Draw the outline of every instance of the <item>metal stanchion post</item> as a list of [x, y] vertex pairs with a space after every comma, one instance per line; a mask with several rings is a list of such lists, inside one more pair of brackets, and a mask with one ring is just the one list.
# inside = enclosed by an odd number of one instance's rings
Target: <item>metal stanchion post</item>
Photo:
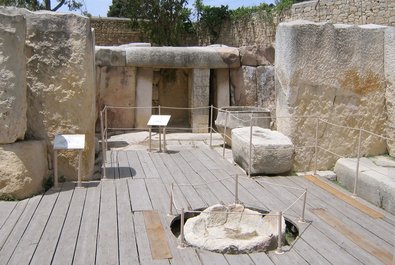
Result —
[[78, 178], [77, 187], [80, 188], [82, 187], [82, 179], [81, 172], [82, 156], [82, 150], [80, 150], [78, 154]]
[[302, 213], [300, 219], [299, 218], [299, 223], [303, 223], [307, 222], [305, 220], [305, 210], [306, 206], [307, 194], [307, 189], [306, 187], [303, 198], [303, 202]]
[[359, 131], [358, 143], [357, 152], [357, 161], [356, 170], [356, 174], [354, 182], [353, 197], [357, 197], [357, 190], [359, 174], [360, 159], [361, 155], [360, 153], [361, 145], [362, 131], [360, 128]]
[[106, 148], [104, 132], [104, 124], [103, 111], [101, 111], [100, 114], [101, 132], [102, 149], [102, 153], [103, 173], [103, 179], [106, 179]]
[[162, 152], [161, 141], [161, 126], [158, 126], [159, 141], [159, 152]]
[[59, 188], [58, 181], [58, 171], [57, 154], [57, 150], [53, 150], [54, 160], [53, 164], [54, 168], [54, 188], [57, 189]]
[[104, 126], [105, 130], [105, 150], [108, 150], [108, 140], [107, 142], [108, 138], [108, 121], [107, 106], [104, 107], [105, 117], [104, 116], [105, 120], [104, 118], [105, 122], [105, 128]]
[[164, 152], [167, 152], [166, 145], [166, 126], [164, 126], [163, 129], [163, 148]]
[[180, 246], [178, 247], [183, 248], [185, 247], [184, 227], [185, 217], [184, 212], [184, 208], [181, 209], [181, 214], [180, 231]]
[[225, 157], [225, 153], [226, 139], [227, 126], [229, 113], [227, 110], [226, 113], [225, 126], [224, 128], [223, 143], [223, 158]]
[[171, 186], [170, 200], [169, 209], [170, 209], [169, 212], [170, 212], [169, 215], [173, 215], [173, 195], [174, 187], [174, 183], [172, 183]]
[[235, 181], [235, 204], [239, 203], [239, 195], [238, 197], [239, 190], [238, 186], [239, 182], [239, 178], [238, 174], [236, 174]]
[[277, 248], [275, 252], [277, 254], [282, 254], [284, 253], [282, 249], [282, 212], [278, 212], [278, 244]]
[[316, 124], [315, 139], [315, 157], [314, 172], [315, 177], [317, 174], [318, 155], [318, 133], [319, 123], [319, 119], [317, 116], [316, 120]]
[[152, 126], [149, 126], [149, 152], [151, 152], [152, 144], [152, 138], [151, 140], [152, 134]]
[[212, 140], [213, 124], [213, 105], [211, 105], [210, 110], [211, 110], [210, 115], [210, 148], [212, 148]]
[[249, 147], [249, 163], [248, 176], [250, 176], [251, 178], [252, 164], [252, 142], [253, 126], [253, 117], [251, 112], [250, 128], [250, 132]]

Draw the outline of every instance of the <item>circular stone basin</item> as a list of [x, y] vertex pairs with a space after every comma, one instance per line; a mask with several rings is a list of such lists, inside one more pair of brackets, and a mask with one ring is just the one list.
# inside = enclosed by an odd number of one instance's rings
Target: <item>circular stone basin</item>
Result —
[[[215, 119], [215, 124], [219, 132], [223, 135], [225, 130], [225, 124], [226, 126], [226, 132], [225, 143], [230, 146], [232, 145], [231, 136], [231, 132], [233, 128], [249, 127], [251, 124], [251, 117], [253, 118], [252, 125], [257, 126], [263, 128], [270, 128], [271, 118], [271, 113], [269, 109], [263, 108], [247, 106], [227, 106], [219, 109], [216, 120]], [[229, 111], [228, 118], [226, 120], [227, 113]]]
[[[233, 204], [226, 206], [219, 204], [209, 207], [199, 214], [185, 213], [184, 237], [188, 245], [208, 250], [215, 252], [232, 254], [256, 252], [273, 250], [277, 248], [277, 240], [278, 230], [277, 226], [278, 220], [278, 216], [273, 213], [269, 213], [247, 208], [240, 204]], [[294, 238], [298, 233], [296, 227], [288, 221], [282, 218], [282, 238], [285, 244], [287, 240], [293, 242], [289, 238]], [[180, 219], [178, 215], [173, 221], [171, 225], [173, 233], [178, 237], [179, 234]], [[289, 235], [292, 230], [292, 236], [285, 236], [286, 231]]]

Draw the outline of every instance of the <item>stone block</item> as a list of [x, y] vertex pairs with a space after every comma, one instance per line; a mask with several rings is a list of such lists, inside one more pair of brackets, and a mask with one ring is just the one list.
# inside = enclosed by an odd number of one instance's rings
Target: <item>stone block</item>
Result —
[[[252, 137], [251, 168], [251, 174], [256, 175], [269, 174], [269, 175], [289, 172], [292, 168], [293, 164], [294, 146], [288, 137], [279, 132], [253, 126]], [[232, 129], [232, 148], [233, 160], [243, 168], [247, 172], [249, 171], [250, 143], [250, 127], [243, 127], [243, 128]]]
[[96, 46], [95, 49], [95, 60], [96, 66], [125, 66], [126, 64], [126, 53], [124, 49], [117, 47]]
[[[385, 107], [384, 45], [384, 33], [385, 27], [374, 25], [359, 26], [335, 25], [328, 23], [315, 23], [304, 21], [294, 21], [280, 24], [277, 29], [276, 40], [276, 101], [277, 129], [291, 138], [293, 143], [299, 147], [295, 159], [295, 170], [312, 170], [313, 164], [314, 149], [307, 147], [315, 144], [316, 119], [301, 117], [312, 116], [319, 117], [330, 122], [353, 128], [362, 128], [377, 134], [383, 135], [387, 117]], [[320, 146], [337, 154], [345, 156], [355, 155], [355, 149], [358, 138], [358, 131], [329, 125], [320, 121], [318, 134]], [[384, 140], [364, 133], [363, 138], [363, 155], [371, 155], [386, 153], [386, 144]], [[339, 157], [320, 150], [318, 157], [318, 170], [331, 169]]]
[[[90, 178], [94, 167], [94, 141], [96, 114], [95, 104], [96, 100], [94, 59], [94, 41], [89, 18], [72, 14], [64, 14], [45, 11], [31, 12], [25, 9], [7, 8], [1, 8], [0, 13], [19, 14], [25, 17], [27, 27], [25, 44], [27, 65], [26, 66], [26, 74], [28, 89], [27, 97], [28, 101], [26, 138], [33, 139], [42, 139], [46, 141], [48, 152], [52, 153], [52, 142], [56, 134], [86, 134], [85, 149], [82, 156], [81, 173], [84, 179]], [[78, 155], [74, 152], [64, 152], [58, 157], [59, 174], [71, 179], [77, 179]]]
[[394, 140], [387, 140], [388, 151], [391, 156], [395, 156], [395, 44], [395, 28], [389, 27], [385, 30], [384, 43], [384, 67], [386, 83], [385, 101], [387, 114], [386, 131], [387, 136]]
[[231, 72], [231, 78], [232, 86], [234, 86], [234, 105], [241, 106], [256, 106], [258, 98], [257, 97], [257, 78], [256, 74], [257, 68], [250, 66], [243, 66], [238, 69]]
[[26, 25], [24, 17], [20, 15], [5, 15], [0, 12], [0, 144], [8, 143], [12, 143], [19, 139], [24, 139], [27, 126], [27, 119], [26, 114], [27, 106], [26, 93], [27, 95], [26, 76], [25, 43]]
[[272, 115], [275, 114], [276, 102], [275, 93], [276, 95], [275, 86], [275, 73], [274, 66], [258, 66], [256, 71], [257, 85], [257, 96], [258, 106], [269, 109], [271, 111]]
[[43, 181], [48, 175], [47, 150], [45, 141], [22, 141], [11, 144], [0, 145], [0, 193], [9, 194], [18, 199], [23, 199], [40, 193], [43, 189]]
[[[395, 215], [395, 160], [384, 157], [373, 157], [371, 158], [361, 158], [360, 161], [357, 191], [358, 196], [383, 209]], [[336, 163], [334, 170], [337, 176], [337, 181], [353, 193], [356, 174], [357, 158], [341, 158]]]

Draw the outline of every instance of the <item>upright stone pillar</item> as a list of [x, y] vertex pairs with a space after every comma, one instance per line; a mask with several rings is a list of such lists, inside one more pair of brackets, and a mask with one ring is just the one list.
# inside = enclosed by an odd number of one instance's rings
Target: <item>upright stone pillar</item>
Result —
[[151, 109], [152, 103], [152, 95], [153, 73], [153, 68], [138, 68], [137, 71], [136, 99], [136, 107], [145, 107], [143, 108], [137, 108], [135, 114], [136, 112], [135, 123], [137, 128], [147, 128], [147, 123], [152, 113]]
[[203, 109], [192, 109], [191, 112], [190, 122], [192, 129], [192, 133], [203, 133], [208, 131], [209, 121], [209, 89], [210, 69], [193, 69], [189, 77], [189, 94], [190, 100], [189, 104], [191, 108], [208, 107]]
[[[385, 30], [384, 41], [384, 69], [386, 81], [386, 89], [385, 98], [387, 114], [386, 133], [389, 138], [395, 139], [395, 44], [395, 28], [390, 27]], [[387, 147], [388, 151], [391, 156], [395, 157], [395, 142], [388, 140], [387, 143]]]
[[217, 93], [216, 104], [218, 108], [224, 107], [230, 105], [229, 80], [229, 69], [217, 69]]

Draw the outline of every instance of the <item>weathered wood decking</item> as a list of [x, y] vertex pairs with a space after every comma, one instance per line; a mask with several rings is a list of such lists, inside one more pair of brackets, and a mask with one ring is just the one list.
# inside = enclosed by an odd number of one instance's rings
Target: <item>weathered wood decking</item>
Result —
[[[383, 218], [376, 219], [365, 214], [302, 177], [278, 177], [251, 179], [244, 178], [241, 171], [210, 149], [194, 149], [168, 153], [149, 153], [145, 151], [111, 151], [107, 154], [111, 164], [107, 175], [113, 179], [96, 182], [85, 183], [85, 188], [76, 189], [74, 183], [64, 183], [60, 191], [49, 190], [46, 194], [17, 202], [0, 202], [0, 264], [189, 264], [376, 264], [391, 264], [395, 240], [395, 217], [385, 213]], [[301, 234], [291, 247], [285, 247], [286, 253], [279, 255], [273, 252], [244, 255], [222, 255], [192, 248], [179, 249], [177, 240], [170, 231], [169, 198], [171, 183], [186, 184], [197, 184], [210, 183], [205, 185], [174, 187], [175, 201], [178, 207], [197, 209], [220, 202], [229, 203], [234, 202], [234, 174], [240, 174], [239, 199], [247, 205], [272, 210], [283, 210], [293, 203], [301, 194], [300, 190], [288, 189], [283, 186], [290, 186], [309, 189], [306, 214], [307, 224], [299, 224]], [[172, 258], [153, 260], [144, 212], [153, 210], [158, 212], [165, 234]], [[301, 215], [302, 203], [298, 201], [285, 215], [292, 219], [296, 219]]]

